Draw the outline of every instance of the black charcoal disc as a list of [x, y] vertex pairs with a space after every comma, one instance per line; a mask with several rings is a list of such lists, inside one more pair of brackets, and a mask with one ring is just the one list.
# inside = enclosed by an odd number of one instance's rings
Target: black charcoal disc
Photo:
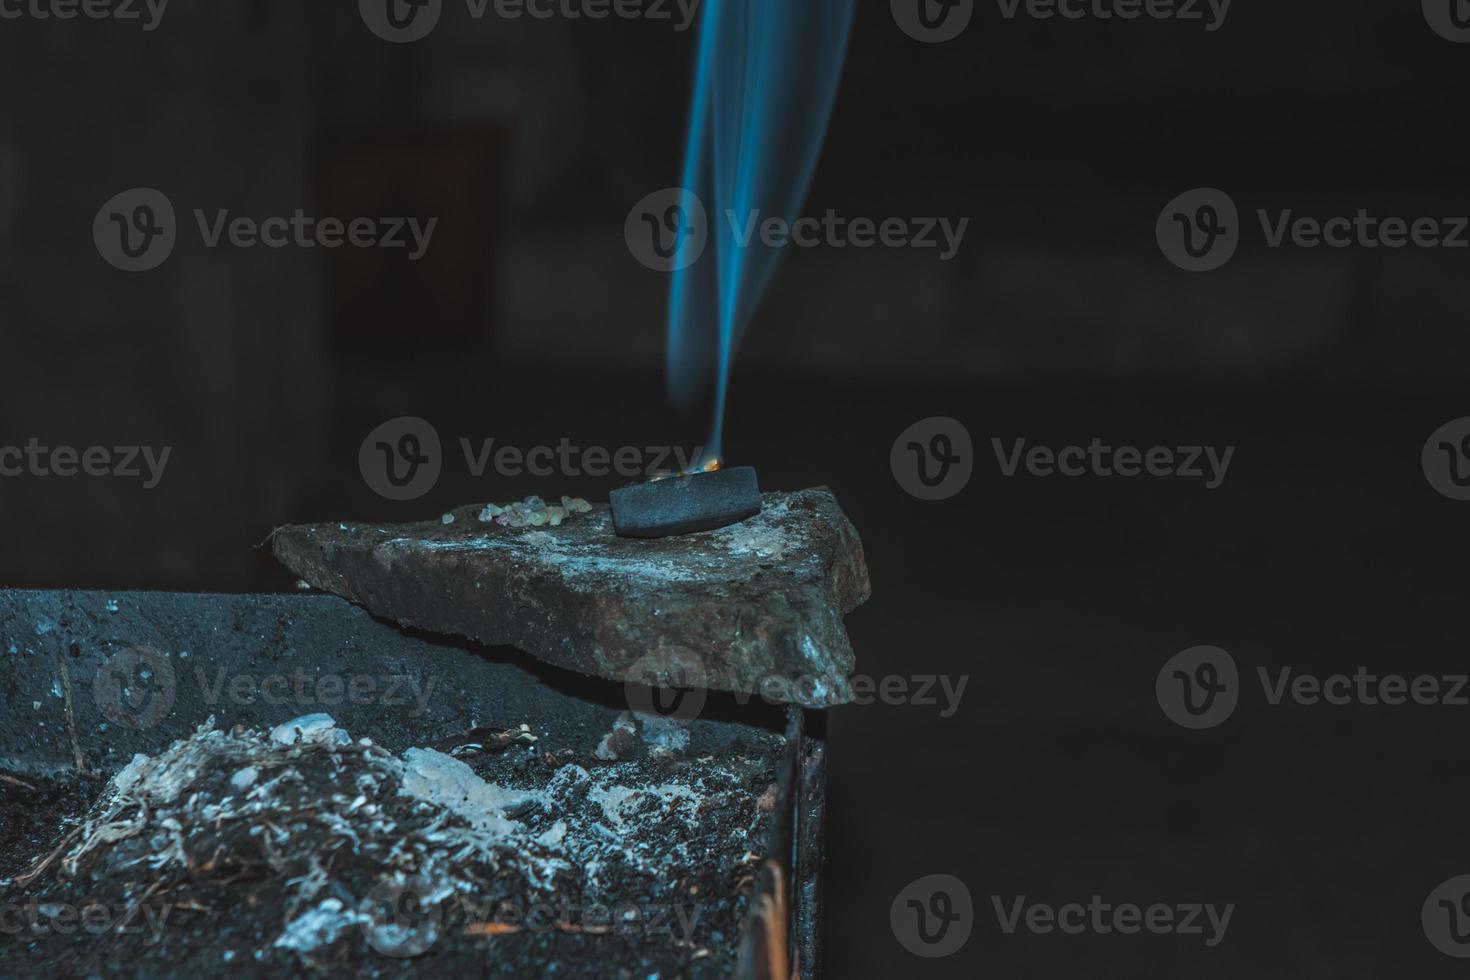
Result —
[[609, 495], [615, 532], [621, 537], [656, 538], [716, 529], [741, 521], [760, 513], [761, 503], [756, 471], [751, 467], [731, 468], [637, 484], [615, 490]]

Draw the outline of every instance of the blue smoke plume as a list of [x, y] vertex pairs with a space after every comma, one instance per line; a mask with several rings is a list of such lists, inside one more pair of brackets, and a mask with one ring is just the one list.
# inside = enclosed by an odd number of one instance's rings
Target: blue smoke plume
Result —
[[855, 0], [705, 0], [682, 185], [703, 203], [708, 220], [708, 244], [700, 259], [673, 274], [668, 313], [667, 379], [674, 403], [687, 406], [712, 386], [714, 399], [711, 433], [705, 444], [710, 456], [720, 455], [732, 357], [775, 267], [781, 250], [761, 243], [758, 224], [774, 217], [793, 222], [805, 200], [828, 126], [852, 22]]

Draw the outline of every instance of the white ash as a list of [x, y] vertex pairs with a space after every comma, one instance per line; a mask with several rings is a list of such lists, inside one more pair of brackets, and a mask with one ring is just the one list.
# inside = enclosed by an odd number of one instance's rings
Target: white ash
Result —
[[638, 731], [632, 713], [624, 711], [614, 722], [612, 728], [600, 741], [594, 752], [595, 757], [603, 761], [616, 761], [631, 754], [636, 746]]
[[[154, 757], [139, 755], [113, 777], [60, 862], [67, 876], [76, 877], [84, 866], [95, 887], [111, 875], [131, 881], [140, 863], [162, 874], [183, 875], [224, 848], [238, 859], [265, 860], [281, 879], [287, 913], [270, 945], [306, 956], [367, 930], [372, 888], [386, 879], [415, 880], [435, 903], [457, 896], [471, 900], [505, 887], [544, 893], [569, 887], [589, 901], [616, 902], [616, 890], [634, 879], [654, 888], [673, 887], [677, 869], [708, 860], [710, 849], [736, 854], [760, 847], [762, 819], [741, 769], [705, 761], [684, 780], [649, 784], [649, 763], [624, 762], [587, 768], [569, 762], [523, 786], [486, 781], [465, 763], [432, 749], [410, 748], [400, 758], [369, 742], [355, 743], [326, 716], [307, 716], [267, 732], [217, 730], [212, 720]], [[507, 752], [534, 752], [518, 745]]]
[[624, 711], [615, 721], [612, 728], [600, 741], [593, 754], [601, 761], [615, 761], [635, 757], [641, 742], [650, 757], [658, 759], [672, 758], [686, 753], [689, 745], [689, 734], [685, 722], [681, 719], [649, 713]]
[[328, 898], [314, 908], [290, 922], [282, 934], [273, 945], [278, 948], [284, 948], [304, 953], [335, 942], [345, 932], [354, 926], [364, 925], [371, 922], [371, 917], [353, 910], [349, 910], [340, 899]]
[[651, 796], [666, 805], [675, 802], [696, 804], [701, 800], [690, 787], [679, 783], [657, 787], [595, 786], [589, 789], [588, 797], [600, 806], [611, 827], [620, 834], [626, 834], [630, 828], [628, 821], [635, 818], [637, 813], [644, 809], [645, 798]]
[[752, 553], [760, 557], [778, 561], [786, 559], [791, 547], [791, 537], [770, 524], [742, 522], [715, 532], [714, 538], [732, 553]]
[[566, 836], [569, 828], [564, 820], [557, 820], [549, 829], [537, 837], [537, 843], [550, 847], [559, 844]]
[[681, 755], [688, 751], [690, 738], [686, 723], [678, 718], [640, 713], [639, 717], [642, 727], [642, 735], [651, 755], [657, 758]]
[[399, 550], [442, 552], [490, 552], [517, 558], [533, 556], [542, 564], [559, 566], [567, 588], [605, 594], [607, 576], [656, 589], [695, 583], [706, 585], [748, 579], [754, 563], [777, 563], [794, 572], [819, 561], [808, 522], [794, 519], [791, 499], [768, 494], [761, 513], [735, 525], [697, 535], [702, 547], [673, 554], [634, 545], [609, 545], [615, 538], [609, 509], [589, 506], [575, 533], [548, 533], [549, 519], [535, 525], [521, 503], [502, 508], [492, 504], [480, 512], [480, 522], [524, 531], [520, 534], [504, 534], [497, 529], [450, 540], [392, 538], [376, 546], [374, 555], [390, 568]]
[[270, 738], [273, 743], [280, 745], [290, 745], [300, 741], [314, 742], [327, 738], [336, 738], [336, 729], [334, 720], [326, 713], [316, 713], [297, 718], [277, 726], [270, 732]]
[[531, 797], [527, 792], [510, 790], [484, 781], [464, 762], [432, 749], [409, 748], [404, 754], [408, 767], [403, 776], [403, 792], [424, 801], [436, 804], [458, 815], [478, 831], [497, 836], [509, 835], [518, 825], [505, 818], [506, 811], [523, 806]]

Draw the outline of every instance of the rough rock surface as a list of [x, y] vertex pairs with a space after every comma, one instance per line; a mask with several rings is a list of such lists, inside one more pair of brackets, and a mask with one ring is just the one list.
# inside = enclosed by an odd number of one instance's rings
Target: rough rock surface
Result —
[[827, 488], [764, 495], [762, 514], [721, 530], [655, 540], [617, 538], [606, 505], [569, 517], [557, 527], [508, 527], [480, 521], [481, 506], [466, 506], [433, 521], [406, 525], [326, 524], [282, 528], [274, 537], [274, 554], [300, 578], [405, 626], [468, 636], [485, 643], [512, 645], [553, 664], [604, 678], [746, 693], [817, 708], [849, 702], [854, 658], [841, 617], [866, 600], [871, 591], [860, 540]]

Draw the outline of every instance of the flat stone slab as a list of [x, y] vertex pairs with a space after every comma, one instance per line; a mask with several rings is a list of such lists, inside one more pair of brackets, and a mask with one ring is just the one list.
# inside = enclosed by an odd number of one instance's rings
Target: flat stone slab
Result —
[[870, 583], [859, 536], [827, 488], [762, 495], [763, 513], [723, 529], [650, 541], [617, 537], [607, 505], [568, 515], [558, 527], [516, 527], [481, 521], [480, 505], [452, 510], [453, 520], [394, 525], [336, 523], [285, 527], [274, 535], [274, 553], [289, 569], [312, 586], [341, 596], [401, 625], [469, 637], [489, 645], [513, 645], [548, 663], [608, 679], [757, 694], [767, 699], [822, 709], [853, 700], [848, 678], [856, 665], [842, 617], [870, 597]]

